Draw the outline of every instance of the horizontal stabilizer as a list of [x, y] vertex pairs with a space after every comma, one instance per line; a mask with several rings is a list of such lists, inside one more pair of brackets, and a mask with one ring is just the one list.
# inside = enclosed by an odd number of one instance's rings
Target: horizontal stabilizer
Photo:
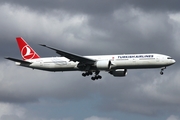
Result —
[[4, 58], [12, 61], [17, 62], [24, 64], [31, 64], [31, 62], [26, 61], [14, 58], [8, 57]]

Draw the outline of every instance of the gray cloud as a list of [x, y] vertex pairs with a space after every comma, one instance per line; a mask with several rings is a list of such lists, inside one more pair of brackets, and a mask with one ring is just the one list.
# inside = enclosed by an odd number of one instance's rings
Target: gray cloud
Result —
[[[137, 113], [156, 116], [157, 115], [167, 113], [165, 112], [174, 113], [172, 112], [178, 113], [180, 110], [179, 108], [180, 104], [179, 99], [180, 101], [179, 92], [179, 84], [178, 79], [179, 77], [178, 72], [171, 73], [167, 73], [166, 72], [167, 76], [154, 76], [157, 74], [154, 72], [152, 72], [154, 74], [140, 73], [143, 75], [138, 76], [136, 75], [137, 73], [130, 76], [127, 76], [127, 79], [123, 79], [120, 81], [114, 81], [113, 83], [108, 81], [105, 83], [109, 86], [114, 86], [107, 89], [103, 88], [107, 85], [103, 85], [102, 90], [100, 90], [104, 96], [102, 100], [102, 104], [99, 106], [101, 110], [110, 111], [121, 111], [128, 112]], [[150, 71], [146, 71], [150, 73], [152, 73]]]
[[[18, 72], [14, 72], [17, 68], [18, 67], [8, 62], [4, 63], [4, 61], [1, 65], [1, 75], [0, 100], [0, 101], [5, 102], [19, 103], [34, 102], [38, 102], [39, 98], [50, 97], [56, 98], [61, 100], [80, 99], [84, 98], [89, 97], [90, 93], [94, 91], [91, 87], [93, 84], [89, 79], [88, 82], [83, 82], [80, 86], [78, 81], [83, 81], [80, 72], [71, 73], [73, 77], [74, 76], [77, 76], [74, 74], [79, 74], [79, 78], [78, 76], [73, 78], [72, 77], [67, 75], [68, 73], [53, 73], [43, 72], [36, 70], [32, 71], [34, 70], [19, 67], [19, 68]], [[11, 73], [10, 75], [5, 73], [9, 73], [7, 72]]]
[[170, 1], [166, 0], [162, 1], [164, 0], [159, 0], [155, 2], [154, 1], [142, 0], [134, 0], [136, 1], [132, 0], [128, 0], [128, 3], [138, 7], [144, 10], [157, 11], [164, 11], [162, 12], [166, 11], [166, 12], [168, 11], [175, 12], [179, 11], [179, 2], [178, 0], [174, 0]]
[[93, 15], [105, 15], [110, 14], [115, 10], [121, 7], [126, 6], [132, 6], [136, 8], [137, 7], [143, 10], [148, 11], [171, 11], [175, 12], [179, 11], [179, 1], [177, 0], [167, 1], [169, 0], [159, 0], [155, 2], [154, 1], [142, 0], [104, 0], [106, 1], [96, 0], [87, 1], [79, 0], [53, 0], [50, 2], [47, 0], [42, 0], [44, 1], [38, 0], [29, 1], [19, 0], [14, 1], [12, 0], [1, 0], [1, 3], [9, 3], [17, 5], [25, 6], [30, 8], [31, 9], [37, 10], [43, 12], [44, 12], [45, 9], [46, 11], [55, 9], [64, 10], [73, 13], [81, 13]]
[[[108, 0], [104, 1], [98, 0], [87, 1], [79, 0], [80, 1], [72, 0], [54, 0], [50, 2], [48, 0], [40, 1], [42, 0], [34, 1], [30, 1], [32, 2], [20, 0], [15, 1], [11, 0], [7, 0], [9, 1], [0, 1], [3, 3], [12, 3], [10, 4], [25, 6], [31, 9], [38, 10], [36, 11], [44, 12], [45, 9], [46, 13], [48, 10], [64, 10], [74, 14], [81, 13], [96, 15], [103, 15], [111, 13], [111, 12], [122, 4], [119, 4], [123, 2], [119, 1], [121, 2], [114, 0], [113, 2]], [[105, 6], [107, 7], [104, 7]]]

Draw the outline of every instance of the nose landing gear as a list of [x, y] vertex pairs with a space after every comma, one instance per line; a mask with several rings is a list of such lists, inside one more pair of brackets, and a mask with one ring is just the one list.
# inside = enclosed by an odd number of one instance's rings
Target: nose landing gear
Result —
[[162, 74], [163, 76], [164, 72], [163, 73], [164, 69], [166, 69], [166, 67], [163, 67], [160, 72], [161, 76]]

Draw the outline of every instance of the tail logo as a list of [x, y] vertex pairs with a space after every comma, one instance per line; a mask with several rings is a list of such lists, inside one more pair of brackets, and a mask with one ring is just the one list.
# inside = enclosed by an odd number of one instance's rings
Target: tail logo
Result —
[[35, 54], [31, 49], [29, 46], [30, 45], [27, 45], [23, 47], [21, 51], [21, 54], [24, 60], [25, 58], [25, 60], [28, 59], [32, 59], [35, 55]]

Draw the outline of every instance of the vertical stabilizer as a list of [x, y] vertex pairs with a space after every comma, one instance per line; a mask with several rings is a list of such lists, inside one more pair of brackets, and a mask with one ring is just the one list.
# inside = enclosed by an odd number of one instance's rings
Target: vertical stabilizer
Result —
[[21, 55], [23, 59], [23, 60], [34, 59], [40, 58], [40, 56], [30, 47], [22, 37], [17, 37], [16, 39], [18, 44]]

